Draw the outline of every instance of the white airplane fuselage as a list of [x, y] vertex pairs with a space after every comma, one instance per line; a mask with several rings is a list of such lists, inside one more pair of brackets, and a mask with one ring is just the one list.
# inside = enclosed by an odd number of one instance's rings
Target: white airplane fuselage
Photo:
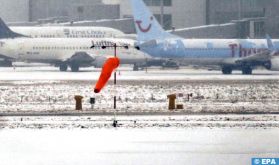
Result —
[[[262, 39], [165, 39], [163, 40], [157, 40], [156, 44], [152, 45], [152, 44], [142, 47], [142, 50], [147, 53], [154, 57], [158, 57], [176, 59], [182, 64], [187, 65], [191, 64], [202, 65], [233, 65], [236, 60], [254, 55], [254, 54], [262, 52], [268, 50], [266, 40]], [[279, 51], [279, 40], [274, 40], [275, 45], [275, 49]]]
[[33, 27], [14, 26], [10, 27], [10, 29], [15, 32], [29, 37], [36, 38], [114, 38], [124, 36], [125, 34], [119, 30], [111, 28], [105, 27], [77, 27], [57, 26], [51, 26]]
[[272, 41], [270, 37], [267, 37], [266, 40], [248, 39], [185, 39], [169, 33], [165, 31], [156, 19], [143, 0], [130, 0], [132, 7], [135, 27], [137, 32], [137, 46], [143, 51], [154, 57], [172, 59], [177, 61], [181, 64], [188, 65], [200, 65], [205, 66], [216, 65], [221, 67], [223, 74], [231, 74], [233, 70], [242, 70], [242, 74], [252, 74], [252, 69], [258, 66], [263, 66], [267, 69], [274, 70], [279, 70], [279, 66], [277, 64], [278, 59], [277, 55], [279, 50], [279, 40]]
[[120, 39], [104, 38], [100, 39], [78, 38], [17, 38], [13, 39], [0, 39], [0, 54], [13, 59], [21, 61], [35, 62], [50, 63], [54, 63], [66, 61], [72, 58], [76, 53], [80, 52], [84, 52], [94, 59], [95, 58], [106, 58], [110, 56], [114, 56], [114, 48], [109, 48], [103, 49], [99, 47], [93, 48], [89, 48], [94, 44], [98, 46], [108, 46], [115, 43], [118, 45], [129, 45], [129, 49], [121, 48], [117, 48], [117, 55], [120, 59], [122, 64], [133, 64], [143, 62], [149, 57], [145, 54], [139, 51], [133, 47], [134, 41], [127, 39]]

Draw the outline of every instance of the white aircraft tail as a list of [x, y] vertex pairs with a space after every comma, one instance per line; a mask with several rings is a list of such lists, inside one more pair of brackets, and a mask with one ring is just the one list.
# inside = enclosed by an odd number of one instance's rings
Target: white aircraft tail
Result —
[[138, 41], [143, 42], [144, 42], [156, 39], [175, 38], [180, 38], [167, 32], [163, 29], [154, 16], [144, 3], [142, 0], [131, 0], [131, 1], [133, 12], [135, 23], [136, 30], [138, 35]]

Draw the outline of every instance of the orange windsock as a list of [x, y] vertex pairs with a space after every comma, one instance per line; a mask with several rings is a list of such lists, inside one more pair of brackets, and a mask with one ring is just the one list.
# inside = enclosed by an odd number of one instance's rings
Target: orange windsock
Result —
[[120, 62], [119, 58], [115, 57], [114, 58], [110, 58], [104, 63], [101, 74], [95, 86], [94, 91], [95, 93], [99, 93], [106, 84], [108, 81], [113, 71], [119, 66]]

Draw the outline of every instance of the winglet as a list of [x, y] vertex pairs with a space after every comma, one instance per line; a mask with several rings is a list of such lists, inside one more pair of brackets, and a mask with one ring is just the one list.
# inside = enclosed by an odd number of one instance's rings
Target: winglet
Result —
[[268, 34], [266, 34], [267, 46], [269, 50], [273, 52], [274, 51], [275, 51], [274, 45], [271, 38]]

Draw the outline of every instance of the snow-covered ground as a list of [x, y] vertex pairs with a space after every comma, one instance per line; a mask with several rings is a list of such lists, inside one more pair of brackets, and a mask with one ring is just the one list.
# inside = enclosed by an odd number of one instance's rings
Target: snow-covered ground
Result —
[[22, 128], [37, 129], [58, 129], [56, 128], [65, 129], [76, 129], [113, 128], [112, 123], [115, 118], [118, 122], [118, 127], [121, 128], [197, 128], [201, 127], [210, 128], [252, 128], [256, 129], [279, 128], [279, 115], [256, 115], [251, 115], [151, 115], [129, 116], [119, 115], [83, 116], [21, 116], [15, 117], [11, 116], [5, 117], [0, 118], [0, 129], [7, 129], [5, 128], [14, 129]]
[[[120, 76], [118, 73], [118, 79], [121, 80], [176, 80], [224, 80], [251, 80], [256, 79], [275, 80], [279, 80], [279, 71], [255, 70], [253, 75], [242, 75], [240, 71], [236, 71], [231, 75], [222, 75], [220, 71], [194, 70], [196, 69], [183, 69], [175, 70], [171, 69], [167, 70], [157, 69], [159, 68], [152, 69], [148, 69], [146, 74], [146, 70], [134, 72], [130, 66], [125, 66], [120, 68]], [[12, 68], [0, 68], [0, 74], [1, 80], [97, 80], [101, 69], [89, 68], [82, 68], [81, 72], [75, 73], [69, 72], [60, 72], [58, 68], [53, 67], [49, 66], [44, 66], [40, 67], [36, 66], [37, 67], [18, 67], [14, 69]]]
[[[269, 112], [279, 112], [279, 80], [239, 80], [235, 81], [219, 80], [204, 81], [192, 80], [146, 80], [142, 81], [132, 80], [119, 80], [117, 87], [117, 111], [122, 112], [168, 112], [168, 104], [167, 95], [175, 93], [176, 94], [181, 93], [184, 97], [178, 97], [176, 102], [184, 105], [184, 109], [178, 112], [188, 112], [202, 113], [217, 112], [222, 113]], [[94, 94], [93, 91], [95, 81], [57, 81], [47, 80], [41, 81], [29, 80], [27, 81], [2, 81], [0, 84], [0, 112], [19, 112], [42, 111], [73, 111], [75, 107], [74, 95], [79, 95], [83, 96], [83, 107], [85, 111], [91, 111], [89, 101], [90, 97], [96, 97], [96, 102], [93, 112], [113, 112], [113, 95], [114, 87], [111, 83], [99, 94]], [[192, 92], [193, 96], [188, 102], [187, 95]]]
[[[185, 69], [177, 70], [165, 70], [151, 69], [147, 71], [132, 72], [130, 67], [122, 67], [118, 73], [117, 98], [117, 112], [118, 128], [113, 128], [112, 123], [114, 119], [112, 105], [114, 87], [111, 83], [98, 95], [93, 94], [93, 87], [100, 73], [100, 69], [88, 68], [79, 73], [60, 72], [55, 68], [44, 66], [43, 67], [5, 68], [0, 68], [0, 165], [59, 165], [63, 164], [74, 165], [108, 164], [149, 165], [159, 164], [164, 165], [174, 164], [179, 165], [191, 164], [198, 165], [205, 165], [209, 164], [226, 165], [231, 164], [244, 165], [251, 164], [251, 157], [279, 157], [279, 115], [273, 114], [251, 114], [247, 115], [217, 114], [221, 113], [279, 113], [279, 72], [272, 72], [259, 70], [255, 71], [255, 75], [244, 76], [237, 72], [233, 75], [223, 75], [218, 71], [194, 70]], [[73, 115], [75, 106], [74, 95], [84, 95], [83, 104], [84, 112], [80, 112], [72, 116], [40, 116], [41, 113], [61, 114], [66, 113]], [[179, 93], [184, 97], [178, 97], [177, 102], [183, 104], [185, 109], [172, 112], [168, 112], [167, 94]], [[90, 110], [89, 97], [96, 97], [96, 103], [94, 110]], [[35, 114], [39, 116], [8, 116], [12, 114]], [[188, 102], [186, 95], [190, 93], [194, 95]], [[88, 117], [83, 113], [88, 112]]]
[[191, 128], [186, 129], [172, 128], [168, 128], [160, 129], [156, 128], [134, 129], [118, 128], [116, 129], [69, 129], [54, 129], [34, 130], [28, 129], [4, 130], [0, 131], [0, 155], [1, 165], [60, 165], [64, 164], [71, 165], [90, 165], [94, 164], [111, 165], [155, 165], [153, 164], [168, 165], [172, 164], [179, 165], [183, 165], [187, 164], [196, 165], [206, 165], [210, 164], [219, 165], [244, 165], [251, 164], [251, 158], [256, 157], [279, 157], [279, 128], [265, 129], [241, 129], [237, 128], [219, 129], [199, 128], [195, 129]]
[[[117, 113], [133, 113], [168, 112], [168, 102], [167, 95], [172, 94], [178, 94], [182, 96], [177, 98], [177, 103], [184, 105], [184, 109], [172, 113], [268, 113], [279, 113], [279, 72], [270, 72], [262, 70], [257, 70], [255, 75], [247, 76], [237, 73], [233, 75], [223, 75], [217, 71], [195, 70], [188, 69], [174, 70], [170, 70], [150, 69], [147, 74], [145, 71], [134, 72], [128, 67], [121, 67], [118, 76], [118, 80], [116, 89], [111, 81], [100, 94], [93, 94], [94, 85], [100, 73], [100, 69], [88, 68], [79, 73], [65, 72], [58, 72], [55, 67], [37, 67], [17, 68], [14, 70], [11, 68], [5, 68], [0, 70], [0, 76], [2, 80], [0, 83], [0, 114], [14, 113], [51, 112], [73, 112], [75, 108], [75, 103], [74, 96], [79, 95], [83, 96], [83, 109], [88, 112], [97, 112], [101, 113], [114, 112], [113, 108], [113, 99], [115, 88], [117, 92]], [[96, 103], [93, 111], [89, 102], [90, 97], [96, 97]], [[194, 94], [188, 101], [187, 94]]]

